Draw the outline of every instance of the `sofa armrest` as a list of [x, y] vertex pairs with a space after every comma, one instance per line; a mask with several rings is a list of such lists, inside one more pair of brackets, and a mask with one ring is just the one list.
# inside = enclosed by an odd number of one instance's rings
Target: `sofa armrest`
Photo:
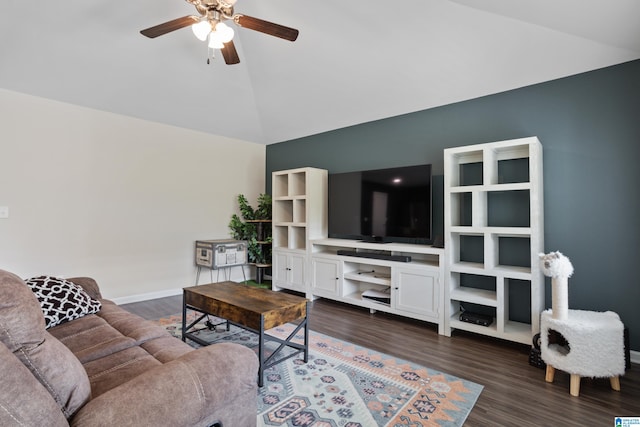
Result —
[[66, 279], [69, 281], [81, 287], [93, 298], [97, 300], [103, 299], [101, 293], [99, 286], [96, 281], [92, 278], [88, 277], [77, 277], [73, 278]]
[[2, 372], [2, 377], [0, 391], [0, 426], [29, 426], [68, 427], [68, 423], [59, 406], [52, 396], [34, 376], [31, 371], [0, 341], [0, 365]]
[[88, 402], [73, 418], [71, 426], [151, 425], [158, 426], [205, 426], [221, 420], [216, 417], [229, 412], [224, 407], [232, 404], [240, 396], [251, 396], [252, 405], [243, 404], [254, 422], [256, 418], [256, 405], [258, 359], [251, 349], [237, 344], [221, 343], [198, 349], [188, 353], [172, 361], [144, 373]]

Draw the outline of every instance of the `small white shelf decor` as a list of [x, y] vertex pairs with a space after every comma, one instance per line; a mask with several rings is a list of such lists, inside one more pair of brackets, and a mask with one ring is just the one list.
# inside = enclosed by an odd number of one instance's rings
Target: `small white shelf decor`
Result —
[[[451, 335], [451, 330], [458, 329], [531, 345], [532, 336], [540, 330], [540, 314], [544, 307], [544, 278], [539, 266], [538, 254], [544, 249], [542, 153], [542, 146], [536, 137], [518, 139], [444, 149], [444, 190], [446, 271], [445, 302], [445, 335]], [[495, 317], [490, 327], [460, 321], [461, 306], [470, 311], [478, 310]]]

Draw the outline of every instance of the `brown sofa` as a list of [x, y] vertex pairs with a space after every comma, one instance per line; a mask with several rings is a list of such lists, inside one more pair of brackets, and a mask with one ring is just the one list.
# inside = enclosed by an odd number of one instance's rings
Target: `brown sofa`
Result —
[[95, 281], [89, 278], [68, 279], [102, 304], [98, 312], [45, 329], [45, 320], [37, 297], [21, 278], [0, 269], [0, 364], [2, 371], [0, 382], [0, 426], [206, 426], [243, 427], [256, 426], [257, 358], [252, 350], [237, 344], [217, 344], [195, 350], [167, 333], [163, 328], [128, 312], [102, 297]]

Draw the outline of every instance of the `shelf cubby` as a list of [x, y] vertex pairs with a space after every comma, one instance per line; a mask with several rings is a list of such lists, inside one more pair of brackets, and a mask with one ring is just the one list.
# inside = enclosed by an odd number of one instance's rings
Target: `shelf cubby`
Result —
[[507, 302], [506, 307], [510, 308], [505, 314], [505, 320], [525, 324], [531, 324], [531, 286], [530, 281], [510, 278], [506, 278], [504, 283], [505, 289], [505, 299]]
[[273, 200], [274, 207], [273, 212], [273, 221], [276, 223], [290, 223], [294, 221], [294, 206], [292, 200]]
[[369, 284], [373, 284], [385, 286], [391, 286], [391, 269], [387, 266], [376, 266], [368, 264], [355, 263], [345, 262], [344, 265], [345, 272], [344, 273], [344, 279]]
[[486, 225], [490, 227], [530, 227], [531, 222], [530, 215], [530, 194], [528, 190], [513, 190], [509, 191], [492, 191], [487, 194], [487, 198], [486, 205], [487, 209], [486, 216]]
[[282, 174], [274, 174], [272, 184], [272, 196], [274, 199], [284, 197], [289, 197], [289, 179], [288, 175]]
[[528, 269], [531, 269], [531, 253], [530, 255], [531, 240], [529, 236], [518, 237], [514, 236], [506, 236], [494, 235], [498, 242], [493, 246], [497, 248], [497, 266], [512, 267], [520, 267]]
[[289, 230], [289, 248], [294, 249], [306, 250], [306, 231], [305, 227], [301, 226], [291, 226]]
[[484, 264], [484, 235], [462, 234], [457, 235], [461, 249], [459, 252], [459, 262]]
[[306, 195], [306, 171], [301, 171], [299, 172], [294, 172], [289, 175], [290, 180], [289, 181], [289, 196], [293, 197]]
[[449, 203], [451, 203], [451, 216], [452, 214], [451, 223], [455, 226], [465, 226], [469, 227], [472, 226], [472, 192], [457, 192], [452, 194]]
[[390, 306], [390, 302], [384, 302], [362, 297], [363, 293], [370, 290], [387, 293], [391, 296], [391, 267], [387, 266], [382, 266], [356, 262], [344, 262], [344, 267], [342, 286], [342, 296], [347, 299], [356, 301], [369, 307], [374, 307], [381, 304], [385, 306]]
[[288, 226], [274, 225], [272, 229], [272, 233], [273, 245], [275, 247], [279, 247], [288, 248], [289, 245], [288, 240]]
[[498, 161], [497, 166], [497, 184], [527, 183], [530, 182], [529, 169], [529, 163], [528, 158], [518, 158], [514, 159], [507, 159]]
[[483, 162], [474, 162], [472, 163], [464, 163], [459, 166], [459, 186], [479, 186], [484, 184], [483, 179]]
[[302, 198], [297, 199], [293, 200], [293, 222], [302, 224], [306, 222], [306, 199]]
[[497, 302], [496, 281], [494, 277], [462, 272], [456, 272], [451, 274], [450, 281], [451, 288], [450, 293], [451, 299], [461, 302], [466, 302], [493, 307], [497, 307]]

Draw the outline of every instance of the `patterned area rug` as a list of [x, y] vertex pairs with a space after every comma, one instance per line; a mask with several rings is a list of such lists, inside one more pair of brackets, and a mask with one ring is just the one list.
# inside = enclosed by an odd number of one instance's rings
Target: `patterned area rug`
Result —
[[[293, 357], [265, 371], [264, 385], [259, 391], [257, 398], [258, 426], [323, 427], [361, 427], [384, 426], [395, 427], [462, 426], [482, 390], [481, 385], [396, 358], [315, 332], [311, 330], [309, 360], [305, 364], [300, 356]], [[202, 329], [196, 333], [208, 342], [236, 342], [257, 349], [257, 335], [232, 325], [228, 332], [223, 324], [212, 330], [201, 323], [195, 327]], [[181, 315], [157, 320], [175, 337], [181, 337]], [[271, 330], [266, 333], [285, 339], [293, 330], [295, 325], [288, 324]], [[210, 322], [215, 324], [223, 321], [210, 315]], [[199, 345], [187, 340], [194, 348]]]

